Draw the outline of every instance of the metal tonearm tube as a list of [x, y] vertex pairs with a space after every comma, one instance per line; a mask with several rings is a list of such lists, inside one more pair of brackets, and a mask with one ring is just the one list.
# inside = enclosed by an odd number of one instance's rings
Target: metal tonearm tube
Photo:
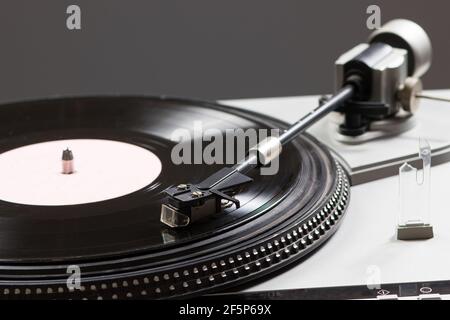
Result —
[[197, 184], [181, 183], [166, 190], [161, 210], [161, 222], [173, 228], [184, 227], [211, 215], [222, 211], [222, 200], [233, 203], [238, 209], [241, 203], [234, 196], [247, 184], [254, 180], [246, 175], [249, 171], [268, 164], [281, 154], [283, 147], [305, 130], [331, 112], [336, 111], [345, 114], [345, 120], [341, 127], [341, 133], [353, 136], [362, 134], [370, 128], [370, 122], [385, 118], [395, 117], [401, 108], [406, 112], [413, 113], [418, 107], [417, 99], [422, 89], [420, 78], [428, 69], [431, 63], [431, 44], [425, 32], [419, 25], [407, 20], [394, 20], [372, 34], [368, 44], [359, 45], [340, 57], [336, 63], [337, 68], [336, 93], [290, 127], [278, 137], [268, 137], [252, 148], [244, 159], [233, 167], [225, 167]]

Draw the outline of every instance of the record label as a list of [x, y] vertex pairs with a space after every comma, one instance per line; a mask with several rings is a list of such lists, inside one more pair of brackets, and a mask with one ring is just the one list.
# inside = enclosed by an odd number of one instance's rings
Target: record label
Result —
[[[149, 150], [130, 144], [116, 141], [96, 139], [70, 139], [38, 143], [11, 150], [0, 155], [0, 176], [3, 182], [0, 186], [0, 200], [20, 204], [46, 206], [82, 204], [108, 200], [126, 195], [143, 188], [154, 181], [160, 173], [162, 168], [161, 162], [157, 156]], [[69, 148], [74, 155], [73, 164], [73, 172], [66, 174], [62, 173], [61, 153]]]

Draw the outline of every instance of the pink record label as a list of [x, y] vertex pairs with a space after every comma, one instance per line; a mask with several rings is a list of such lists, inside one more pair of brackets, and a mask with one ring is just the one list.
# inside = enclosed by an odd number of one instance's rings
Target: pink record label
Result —
[[[115, 198], [132, 193], [152, 183], [160, 174], [162, 167], [161, 161], [154, 153], [135, 145], [116, 141], [89, 139], [75, 139], [71, 140], [61, 140], [34, 144], [11, 150], [0, 155], [0, 199], [8, 202], [31, 205], [71, 205], [96, 202]], [[68, 165], [62, 162], [61, 155], [67, 147], [73, 152], [73, 174], [62, 174], [63, 167]]]

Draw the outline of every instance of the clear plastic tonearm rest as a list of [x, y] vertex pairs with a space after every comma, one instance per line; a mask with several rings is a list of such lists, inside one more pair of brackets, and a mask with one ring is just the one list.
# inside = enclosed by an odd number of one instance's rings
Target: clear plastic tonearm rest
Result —
[[431, 149], [429, 143], [424, 139], [419, 139], [419, 157], [423, 163], [423, 167], [420, 171], [408, 163], [404, 163], [399, 169], [400, 197], [400, 212], [397, 230], [397, 238], [400, 240], [409, 240], [428, 239], [433, 237], [433, 228], [430, 222], [430, 196], [431, 162]]

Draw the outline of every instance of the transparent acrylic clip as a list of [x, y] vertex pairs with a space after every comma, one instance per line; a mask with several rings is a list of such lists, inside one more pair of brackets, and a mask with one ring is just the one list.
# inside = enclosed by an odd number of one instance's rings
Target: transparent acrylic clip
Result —
[[397, 238], [400, 240], [411, 240], [428, 239], [433, 237], [433, 228], [430, 222], [430, 201], [431, 157], [431, 149], [429, 143], [424, 139], [419, 139], [419, 157], [423, 165], [421, 171], [406, 162], [399, 168], [400, 205], [400, 212], [397, 230]]

